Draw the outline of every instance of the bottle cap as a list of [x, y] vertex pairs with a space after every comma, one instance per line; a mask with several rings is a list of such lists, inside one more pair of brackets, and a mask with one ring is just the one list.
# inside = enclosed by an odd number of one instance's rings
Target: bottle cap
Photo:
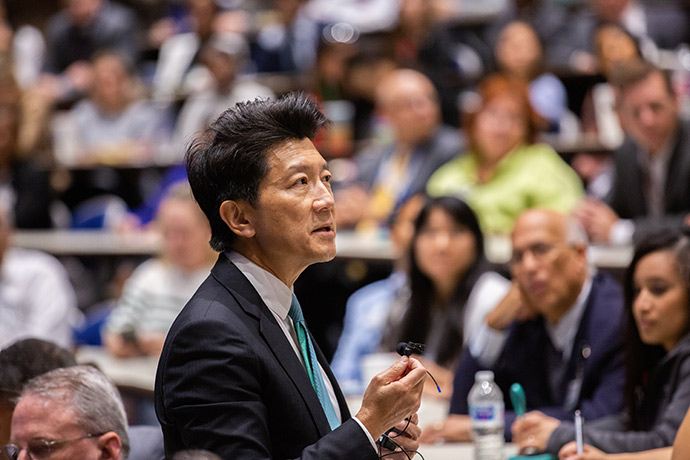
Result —
[[489, 370], [482, 370], [484, 371], [480, 371], [476, 372], [475, 377], [475, 382], [488, 381], [493, 381], [494, 379], [494, 375], [493, 371]]

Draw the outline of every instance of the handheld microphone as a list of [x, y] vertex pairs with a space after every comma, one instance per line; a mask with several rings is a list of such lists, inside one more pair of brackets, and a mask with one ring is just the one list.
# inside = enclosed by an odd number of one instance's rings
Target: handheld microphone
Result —
[[[409, 356], [414, 353], [420, 354], [424, 352], [425, 348], [425, 344], [408, 341], [409, 342], [400, 342], [396, 347], [396, 351], [399, 355], [404, 356]], [[431, 378], [436, 386], [439, 393], [441, 393], [440, 387], [435, 379], [431, 373], [428, 370], [427, 373]]]

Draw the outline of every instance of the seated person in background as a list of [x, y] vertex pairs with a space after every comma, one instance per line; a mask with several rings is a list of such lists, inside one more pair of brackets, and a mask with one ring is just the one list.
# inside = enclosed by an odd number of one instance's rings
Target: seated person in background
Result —
[[55, 257], [39, 251], [24, 249], [10, 246], [12, 227], [5, 210], [0, 205], [0, 348], [22, 338], [31, 337], [46, 339], [65, 347], [70, 347], [73, 342], [73, 329], [81, 319], [81, 313], [78, 309], [76, 295], [65, 268]]
[[0, 63], [0, 205], [8, 210], [8, 216], [17, 228], [47, 228], [52, 226], [50, 207], [53, 195], [50, 183], [50, 172], [44, 168], [40, 168], [34, 159], [27, 155], [22, 155], [19, 149], [21, 125], [26, 117], [22, 105], [24, 96], [12, 74], [12, 69], [7, 65]]
[[117, 389], [101, 372], [90, 366], [73, 366], [66, 368], [56, 369], [32, 379], [25, 386], [13, 414], [10, 440], [12, 444], [2, 447], [5, 458], [22, 458], [43, 459], [59, 453], [59, 458], [89, 460], [127, 460], [129, 451], [129, 441], [125, 411]]
[[141, 88], [136, 78], [136, 71], [132, 62], [125, 56], [115, 51], [106, 50], [98, 53], [92, 58], [93, 76], [93, 84], [88, 97], [75, 105], [68, 113], [66, 121], [58, 121], [55, 127], [56, 149], [65, 149], [56, 153], [57, 158], [69, 164], [145, 164], [156, 159], [158, 144], [166, 139], [162, 115], [151, 103], [141, 97]]
[[[509, 386], [518, 381], [525, 390], [528, 409], [542, 410], [556, 421], [572, 418], [574, 409], [580, 409], [587, 421], [618, 412], [622, 406], [624, 374], [622, 331], [623, 301], [620, 287], [612, 278], [602, 273], [592, 273], [587, 264], [585, 235], [574, 220], [552, 210], [535, 209], [524, 212], [518, 219], [512, 234], [512, 273], [521, 293], [523, 313], [516, 309], [506, 309], [503, 316], [522, 318], [509, 323], [505, 331], [490, 330], [490, 325], [483, 326], [461, 358], [455, 376], [449, 417], [442, 423], [423, 430], [421, 442], [470, 441], [470, 420], [468, 414], [467, 399], [476, 372], [483, 369], [493, 369], [496, 381], [507, 400]], [[506, 399], [505, 436], [509, 439], [516, 416]], [[477, 359], [475, 348], [484, 349], [483, 357]]]
[[[670, 446], [690, 404], [690, 286], [690, 237], [668, 230], [650, 236], [638, 245], [625, 277], [626, 315], [627, 320], [625, 410], [619, 414], [591, 421], [584, 427], [584, 442], [608, 453], [633, 452]], [[541, 413], [528, 413], [514, 424], [514, 440], [522, 447], [532, 445], [555, 454], [565, 444], [574, 439], [573, 423], [553, 419]]]
[[660, 227], [681, 228], [690, 214], [690, 125], [680, 120], [678, 104], [668, 75], [663, 71], [644, 61], [631, 61], [620, 65], [612, 72], [611, 83], [615, 88], [618, 113], [627, 138], [615, 153], [614, 164], [614, 178], [611, 190], [605, 202], [589, 197], [577, 207], [575, 214], [586, 230], [591, 240], [598, 243], [627, 244]]
[[457, 130], [442, 125], [438, 96], [432, 82], [421, 73], [408, 69], [394, 70], [382, 79], [377, 88], [376, 105], [382, 116], [390, 123], [393, 139], [382, 145], [375, 145], [359, 153], [355, 159], [359, 170], [355, 183], [335, 190], [337, 205], [336, 220], [341, 228], [357, 225], [361, 229], [382, 226], [396, 209], [411, 197], [424, 191], [427, 180], [435, 170], [460, 152], [463, 143]]
[[[408, 274], [409, 247], [414, 231], [414, 222], [425, 201], [424, 196], [416, 195], [401, 206], [393, 217], [390, 229], [390, 238], [397, 255], [393, 263], [393, 271], [389, 277], [363, 287], [352, 294], [347, 301], [346, 310], [343, 328], [331, 366], [341, 388], [345, 394], [361, 394], [366, 385], [361, 372], [361, 360], [367, 355], [381, 350], [381, 340], [391, 319], [397, 321], [407, 307], [410, 297]], [[394, 351], [394, 346], [384, 351]]]
[[46, 33], [46, 42], [47, 46], [45, 68], [46, 73], [39, 84], [55, 99], [62, 101], [73, 100], [88, 90], [93, 79], [93, 69], [90, 62], [96, 52], [108, 49], [115, 50], [127, 57], [132, 62], [136, 62], [139, 54], [139, 26], [137, 18], [133, 11], [115, 2], [106, 0], [65, 0], [63, 9], [50, 19]]
[[[240, 34], [228, 33], [214, 35], [203, 47], [200, 52], [200, 60], [208, 70], [209, 76], [207, 83], [203, 88], [191, 94], [186, 100], [178, 117], [173, 145], [181, 149], [189, 142], [192, 135], [199, 134], [226, 109], [241, 101], [252, 100], [258, 97], [274, 97], [273, 91], [255, 81], [250, 76], [240, 76], [249, 52], [247, 43]], [[176, 160], [181, 160], [180, 154]]]
[[211, 234], [207, 220], [193, 198], [188, 184], [184, 183], [173, 186], [161, 205], [157, 215], [156, 224], [162, 236], [163, 245], [161, 256], [143, 263], [136, 269], [127, 282], [116, 308], [110, 315], [104, 327], [104, 343], [110, 353], [119, 357], [143, 355], [159, 355], [168, 329], [179, 312], [209, 273], [216, 256], [208, 245]]
[[72, 366], [77, 364], [72, 352], [53, 343], [38, 339], [24, 339], [14, 343], [6, 348], [0, 350], [0, 398], [0, 446], [3, 446], [9, 442], [12, 414], [18, 397], [21, 393], [24, 384], [33, 378], [44, 373], [57, 368]]
[[529, 85], [529, 96], [530, 102], [535, 111], [543, 118], [548, 121], [548, 132], [559, 132], [562, 119], [567, 112], [568, 104], [565, 86], [556, 76], [550, 73], [544, 72], [543, 65], [542, 45], [534, 28], [526, 22], [520, 21], [512, 21], [505, 25], [500, 34], [494, 51], [496, 62], [500, 72], [507, 77], [513, 77], [522, 80]]
[[484, 248], [484, 241], [476, 216], [466, 203], [455, 197], [430, 198], [420, 212], [414, 224], [414, 233], [409, 250], [409, 268], [408, 272], [410, 291], [409, 303], [404, 311], [390, 317], [388, 330], [384, 332], [383, 345], [388, 351], [394, 351], [398, 342], [409, 341], [427, 344], [421, 361], [434, 376], [442, 390], [440, 396], [435, 385], [429, 383], [426, 388], [428, 394], [450, 399], [454, 371], [464, 348], [484, 323], [486, 314], [496, 306], [508, 291], [510, 282], [499, 275], [487, 270]]
[[437, 170], [429, 180], [427, 186], [428, 193], [433, 196], [453, 194], [461, 197], [467, 201], [477, 214], [484, 234], [507, 234], [513, 227], [516, 218], [526, 209], [533, 207], [543, 207], [569, 213], [574, 207], [582, 194], [582, 185], [577, 175], [549, 145], [534, 143], [543, 120], [531, 108], [526, 83], [501, 76], [492, 76], [484, 80], [479, 87], [480, 102], [476, 110], [467, 113], [464, 125], [469, 139], [470, 150], [454, 159]]

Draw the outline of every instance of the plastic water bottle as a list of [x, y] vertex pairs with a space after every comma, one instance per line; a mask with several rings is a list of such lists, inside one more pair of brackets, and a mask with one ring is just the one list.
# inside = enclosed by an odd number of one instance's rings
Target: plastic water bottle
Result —
[[475, 383], [469, 393], [468, 401], [475, 460], [503, 460], [504, 434], [504, 402], [502, 392], [494, 380], [494, 375], [492, 371], [478, 371], [475, 376]]

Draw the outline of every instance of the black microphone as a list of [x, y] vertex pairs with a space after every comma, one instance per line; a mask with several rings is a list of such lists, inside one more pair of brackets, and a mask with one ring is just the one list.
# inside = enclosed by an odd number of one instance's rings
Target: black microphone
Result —
[[414, 353], [421, 354], [424, 352], [425, 348], [424, 344], [409, 341], [407, 342], [401, 342], [397, 345], [396, 350], [399, 355], [404, 356], [409, 356]]
[[[404, 356], [409, 356], [414, 353], [421, 354], [425, 351], [425, 344], [408, 341], [409, 342], [400, 342], [396, 347], [396, 351], [399, 355]], [[436, 384], [438, 392], [441, 393], [440, 387], [435, 379], [431, 373], [428, 370], [427, 373], [432, 379], [435, 384]]]

